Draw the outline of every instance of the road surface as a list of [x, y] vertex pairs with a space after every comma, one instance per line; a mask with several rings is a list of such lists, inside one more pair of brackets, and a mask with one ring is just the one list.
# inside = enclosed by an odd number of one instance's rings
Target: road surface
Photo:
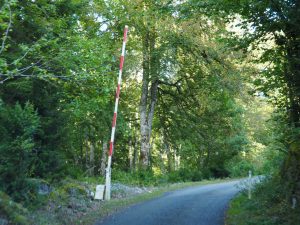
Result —
[[167, 193], [161, 197], [135, 205], [112, 215], [96, 223], [96, 225], [223, 225], [226, 210], [229, 202], [239, 190], [237, 185], [240, 181], [233, 181], [216, 184], [212, 184], [201, 186], [191, 187]]

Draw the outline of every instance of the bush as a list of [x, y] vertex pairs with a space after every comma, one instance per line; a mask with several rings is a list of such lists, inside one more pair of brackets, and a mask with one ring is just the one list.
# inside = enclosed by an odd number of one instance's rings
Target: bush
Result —
[[159, 185], [160, 178], [159, 176], [155, 176], [153, 172], [151, 171], [146, 171], [148, 170], [143, 171], [143, 170], [135, 172], [130, 173], [118, 170], [113, 170], [112, 173], [112, 179], [113, 181], [117, 181], [126, 184], [144, 186]]
[[0, 143], [0, 189], [12, 196], [17, 200], [24, 200], [25, 196], [28, 192], [29, 185], [26, 178], [30, 177], [34, 168], [34, 163], [37, 159], [35, 152], [35, 147], [34, 137], [39, 128], [40, 122], [38, 117], [31, 104], [28, 103], [22, 108], [19, 103], [12, 107], [2, 105], [0, 109], [0, 134], [1, 138]]
[[238, 160], [234, 160], [228, 163], [226, 167], [229, 172], [231, 177], [244, 177], [248, 175], [250, 169], [252, 172], [256, 172], [253, 170], [255, 170], [254, 166], [248, 161], [246, 160], [240, 159]]
[[31, 223], [27, 220], [28, 211], [19, 204], [12, 201], [10, 197], [3, 192], [0, 191], [0, 213], [1, 217], [4, 216], [9, 222], [9, 224], [13, 224], [26, 225]]
[[178, 170], [170, 173], [168, 175], [168, 181], [171, 182], [177, 182], [194, 181], [199, 181], [203, 179], [203, 175], [201, 171], [197, 170], [192, 170], [184, 168], [182, 168]]
[[171, 172], [164, 175], [156, 175], [151, 171], [146, 171], [140, 170], [142, 171], [132, 172], [130, 173], [118, 170], [113, 170], [112, 173], [112, 180], [116, 182], [119, 182], [125, 184], [143, 186], [150, 186], [154, 185], [155, 186], [165, 184], [169, 182], [172, 183], [190, 181], [199, 181], [203, 179], [203, 175], [201, 171], [197, 170], [192, 170], [184, 168]]

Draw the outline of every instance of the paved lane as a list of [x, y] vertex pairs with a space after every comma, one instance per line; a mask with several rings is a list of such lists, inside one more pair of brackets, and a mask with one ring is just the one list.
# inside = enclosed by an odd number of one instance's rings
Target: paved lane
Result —
[[213, 184], [201, 186], [191, 187], [168, 193], [161, 197], [135, 205], [108, 217], [103, 220], [96, 223], [96, 225], [224, 225], [224, 218], [227, 207], [230, 200], [238, 191], [237, 185], [240, 181], [232, 181], [217, 184]]

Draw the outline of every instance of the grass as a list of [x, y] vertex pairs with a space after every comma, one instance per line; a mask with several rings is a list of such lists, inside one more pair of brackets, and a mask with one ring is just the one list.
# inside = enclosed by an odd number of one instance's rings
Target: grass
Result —
[[282, 187], [282, 185], [276, 181], [271, 179], [257, 185], [257, 186], [253, 193], [251, 200], [249, 200], [246, 191], [242, 192], [238, 195], [231, 201], [229, 209], [227, 212], [226, 225], [296, 225], [300, 224], [300, 212], [299, 205], [296, 209], [292, 209], [290, 201], [286, 197], [286, 189]]
[[93, 224], [97, 221], [120, 210], [135, 204], [155, 198], [160, 196], [167, 192], [173, 191], [184, 188], [194, 186], [211, 184], [220, 183], [226, 181], [232, 181], [235, 179], [217, 179], [213, 180], [205, 180], [197, 182], [190, 182], [171, 184], [159, 187], [157, 187], [154, 191], [137, 195], [133, 197], [122, 199], [113, 199], [109, 201], [105, 201], [101, 204], [100, 208], [95, 211], [89, 213], [83, 218], [76, 223], [79, 224]]

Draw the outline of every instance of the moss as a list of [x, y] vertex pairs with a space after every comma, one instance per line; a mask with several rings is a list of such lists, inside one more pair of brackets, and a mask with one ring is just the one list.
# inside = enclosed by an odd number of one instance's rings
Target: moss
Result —
[[67, 184], [62, 187], [63, 191], [64, 191], [70, 195], [83, 195], [87, 194], [86, 188], [83, 186], [77, 183], [69, 183]]
[[16, 224], [25, 225], [30, 224], [26, 217], [18, 214], [19, 215], [15, 215], [14, 219], [13, 217], [13, 222]]
[[0, 212], [1, 216], [3, 216], [8, 220], [10, 224], [17, 224], [22, 225], [31, 224], [27, 217], [28, 215], [28, 210], [25, 208], [20, 204], [16, 203], [13, 201], [11, 199], [8, 195], [3, 192], [0, 191]]
[[[290, 143], [287, 157], [285, 159], [281, 172], [281, 178], [282, 182], [285, 186], [286, 190], [286, 197], [287, 199], [296, 198], [299, 203], [300, 201], [300, 141], [298, 140], [297, 140]], [[300, 138], [299, 136], [298, 139]]]
[[88, 185], [84, 184], [81, 183], [73, 180], [68, 179], [63, 181], [62, 181], [57, 188], [56, 188], [50, 193], [49, 198], [50, 201], [59, 202], [63, 202], [68, 201], [69, 198], [73, 196], [74, 197], [75, 196], [79, 197], [80, 196], [87, 196], [88, 190]]

